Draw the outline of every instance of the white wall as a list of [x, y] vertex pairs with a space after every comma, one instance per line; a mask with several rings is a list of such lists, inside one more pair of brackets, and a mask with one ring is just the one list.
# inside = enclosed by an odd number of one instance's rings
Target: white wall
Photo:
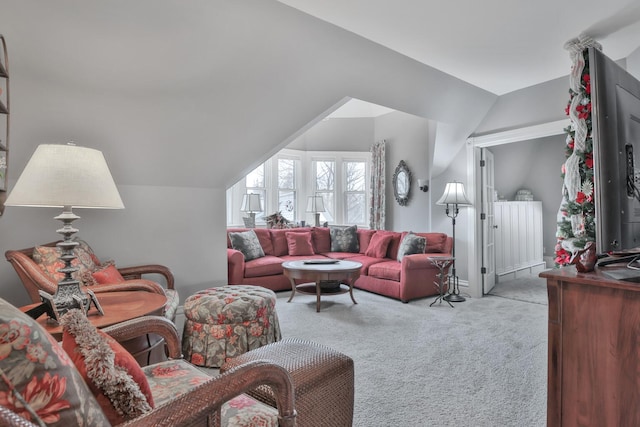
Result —
[[[418, 189], [417, 179], [429, 179], [429, 146], [435, 142], [429, 140], [429, 127], [426, 119], [399, 112], [394, 112], [375, 118], [375, 141], [386, 140], [386, 228], [395, 231], [429, 231], [431, 211], [429, 201], [430, 192], [424, 193]], [[409, 200], [407, 206], [400, 206], [395, 199], [392, 180], [396, 168], [401, 160], [404, 160], [412, 176]]]
[[[74, 222], [74, 226], [80, 230], [77, 236], [87, 241], [103, 261], [113, 259], [118, 267], [153, 263], [162, 264], [170, 267], [176, 278], [176, 286], [182, 299], [197, 290], [226, 282], [226, 230], [212, 219], [225, 217], [224, 191], [178, 187], [118, 186], [125, 206], [125, 210], [100, 210], [78, 209], [74, 211], [82, 218]], [[3, 250], [24, 248], [57, 240], [61, 237], [56, 232], [62, 223], [52, 218], [62, 210], [50, 208], [7, 207], [0, 221], [0, 233]], [[16, 273], [8, 262], [2, 262], [0, 266], [1, 285], [0, 296], [16, 305], [31, 303]]]

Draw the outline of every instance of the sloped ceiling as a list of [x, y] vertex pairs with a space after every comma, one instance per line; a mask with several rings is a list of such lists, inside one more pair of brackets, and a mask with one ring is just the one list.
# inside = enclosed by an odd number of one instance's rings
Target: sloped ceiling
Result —
[[284, 3], [355, 33], [491, 92], [500, 95], [567, 75], [570, 63], [562, 44], [570, 39], [584, 33], [601, 42], [607, 55], [616, 60], [625, 58], [640, 46], [640, 3], [636, 0], [538, 0], [529, 2], [508, 0], [464, 0], [450, 1], [424, 0], [279, 0]]
[[350, 96], [449, 124], [468, 136], [497, 98], [493, 94], [370, 41], [273, 0], [190, 0], [185, 2], [168, 0], [54, 0], [46, 2], [1, 0], [0, 29], [9, 44], [12, 105], [9, 179], [16, 179], [38, 144], [70, 142], [103, 150], [118, 184], [226, 188]]

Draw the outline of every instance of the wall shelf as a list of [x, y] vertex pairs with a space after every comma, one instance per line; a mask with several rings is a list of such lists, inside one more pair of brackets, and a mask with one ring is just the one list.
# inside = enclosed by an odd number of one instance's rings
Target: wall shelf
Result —
[[9, 124], [10, 108], [9, 85], [9, 72], [8, 53], [4, 36], [0, 33], [0, 46], [2, 50], [0, 53], [0, 216], [4, 213], [5, 202], [7, 194], [7, 179], [9, 152]]

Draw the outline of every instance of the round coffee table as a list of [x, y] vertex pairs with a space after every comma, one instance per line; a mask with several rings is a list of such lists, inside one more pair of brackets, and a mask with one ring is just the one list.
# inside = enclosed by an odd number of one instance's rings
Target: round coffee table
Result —
[[[296, 292], [303, 294], [317, 295], [316, 311], [320, 313], [320, 307], [321, 295], [331, 295], [349, 293], [354, 304], [357, 304], [353, 295], [353, 284], [360, 275], [360, 270], [363, 265], [359, 262], [344, 260], [309, 260], [287, 261], [282, 264], [285, 276], [289, 278], [292, 286], [292, 292], [288, 302], [291, 302]], [[338, 284], [333, 287], [328, 287], [322, 286], [323, 282], [330, 282], [335, 280]], [[307, 280], [313, 282], [296, 285], [296, 280]]]

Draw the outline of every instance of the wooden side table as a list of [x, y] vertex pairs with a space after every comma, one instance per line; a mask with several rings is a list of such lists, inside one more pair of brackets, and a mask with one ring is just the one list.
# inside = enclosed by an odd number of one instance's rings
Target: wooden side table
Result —
[[[105, 315], [100, 315], [94, 306], [88, 313], [87, 317], [95, 327], [101, 328], [146, 315], [162, 315], [167, 299], [164, 295], [143, 291], [124, 291], [116, 292], [95, 293]], [[143, 366], [164, 359], [164, 339], [154, 334], [146, 334], [148, 335], [121, 343], [136, 359]], [[40, 325], [58, 341], [62, 339], [62, 328], [58, 323], [50, 321], [45, 314], [36, 319]], [[36, 303], [19, 308], [23, 313], [40, 304]]]

